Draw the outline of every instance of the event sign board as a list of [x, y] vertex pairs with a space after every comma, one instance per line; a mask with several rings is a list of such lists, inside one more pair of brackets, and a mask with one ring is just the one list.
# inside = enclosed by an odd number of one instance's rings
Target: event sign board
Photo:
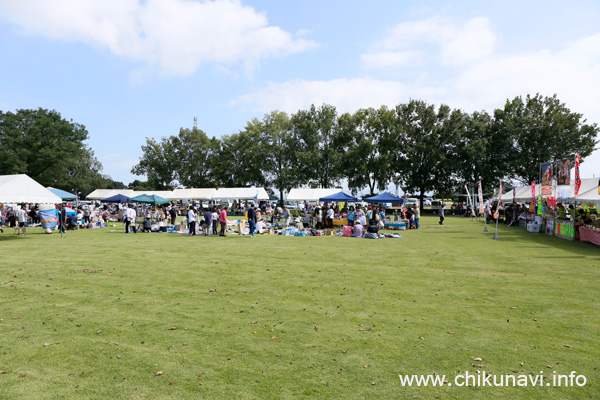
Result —
[[552, 196], [552, 192], [553, 170], [552, 163], [545, 163], [541, 165], [541, 195], [547, 197]]
[[557, 166], [557, 185], [570, 185], [570, 179], [571, 159], [566, 160], [558, 161]]

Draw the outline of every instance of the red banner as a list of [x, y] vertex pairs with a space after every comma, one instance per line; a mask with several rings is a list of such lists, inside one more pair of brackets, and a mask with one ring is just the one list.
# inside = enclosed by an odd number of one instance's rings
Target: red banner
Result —
[[579, 172], [580, 156], [576, 154], [575, 171], [575, 195], [576, 197], [579, 193], [580, 188], [581, 184], [580, 171]]

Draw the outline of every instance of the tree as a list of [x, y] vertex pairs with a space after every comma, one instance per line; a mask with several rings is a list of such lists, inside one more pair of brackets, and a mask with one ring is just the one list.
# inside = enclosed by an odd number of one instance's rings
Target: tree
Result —
[[138, 175], [146, 175], [148, 183], [154, 190], [170, 190], [174, 187], [176, 176], [175, 163], [174, 161], [176, 156], [171, 139], [163, 137], [160, 142], [150, 138], [146, 138], [146, 145], [141, 146], [143, 154], [139, 162], [132, 168], [131, 173]]
[[334, 106], [324, 104], [317, 108], [313, 104], [309, 110], [300, 110], [291, 117], [291, 125], [292, 133], [296, 141], [298, 163], [304, 167], [298, 170], [299, 181], [323, 188], [328, 188], [337, 184], [342, 176], [341, 168], [343, 152], [343, 144], [340, 139], [337, 127], [337, 113]]
[[288, 191], [293, 187], [301, 183], [298, 172], [300, 167], [296, 155], [296, 143], [291, 133], [291, 125], [289, 117], [285, 112], [274, 111], [264, 116], [262, 121], [255, 119], [250, 123], [252, 129], [256, 129], [261, 132], [262, 142], [266, 148], [265, 157], [265, 169], [268, 175], [269, 182], [279, 193], [280, 203], [283, 203], [283, 192]]
[[169, 141], [173, 153], [172, 160], [172, 167], [174, 170], [174, 176], [178, 183], [188, 188], [197, 187], [201, 188], [214, 186], [214, 181], [212, 175], [212, 165], [214, 162], [214, 155], [216, 147], [204, 132], [196, 128], [190, 129], [181, 128], [178, 136], [170, 136]]
[[596, 138], [599, 130], [597, 124], [588, 125], [582, 115], [570, 111], [565, 104], [560, 102], [555, 94], [553, 97], [543, 97], [539, 93], [532, 97], [527, 95], [525, 103], [521, 97], [516, 97], [511, 101], [507, 100], [503, 109], [497, 109], [494, 114], [496, 134], [508, 137], [511, 142], [511, 149], [508, 163], [512, 177], [526, 184], [539, 180], [540, 163], [555, 162], [562, 159], [572, 159], [576, 153], [584, 157], [590, 155], [598, 142]]
[[372, 108], [359, 110], [351, 116], [347, 113], [339, 119], [340, 135], [347, 144], [344, 160], [343, 168], [349, 187], [357, 191], [365, 187], [369, 187], [370, 195], [374, 194], [376, 185], [381, 190], [385, 189], [392, 178], [391, 158], [398, 147], [395, 139], [397, 132], [394, 112], [383, 106], [376, 110]]
[[403, 149], [405, 151], [399, 152], [394, 166], [400, 178], [404, 182], [405, 190], [419, 193], [421, 208], [426, 191], [436, 191], [443, 194], [451, 194], [452, 157], [456, 150], [457, 131], [460, 127], [460, 114], [452, 113], [448, 105], [441, 105], [436, 113], [435, 107], [420, 100], [412, 100], [408, 103], [396, 106], [396, 117]]
[[268, 149], [266, 149], [262, 141], [261, 124], [248, 123], [246, 129], [235, 134], [223, 136], [218, 143], [218, 149], [215, 157], [216, 161], [213, 168], [213, 173], [218, 186], [232, 187], [259, 186], [263, 186], [268, 182], [262, 167], [265, 160]]
[[51, 186], [70, 191], [74, 189], [87, 192], [101, 177], [102, 166], [95, 157], [92, 150], [83, 143], [88, 137], [88, 133], [84, 125], [63, 119], [57, 111], [40, 108], [36, 110], [21, 109], [14, 112], [0, 112], [0, 174], [26, 174], [44, 186]]

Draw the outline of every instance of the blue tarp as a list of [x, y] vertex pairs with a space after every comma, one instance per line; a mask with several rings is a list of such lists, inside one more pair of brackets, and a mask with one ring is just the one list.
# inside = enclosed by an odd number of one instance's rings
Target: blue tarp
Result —
[[360, 201], [360, 199], [353, 196], [347, 194], [342, 191], [340, 192], [335, 194], [320, 198], [319, 201], [328, 202], [356, 202]]
[[101, 200], [100, 201], [104, 203], [125, 203], [129, 201], [129, 197], [126, 196], [121, 194], [118, 194]]
[[371, 203], [383, 203], [402, 204], [404, 203], [404, 199], [397, 197], [386, 192], [385, 192], [378, 195], [372, 197], [366, 198], [363, 199], [363, 201]]
[[76, 200], [77, 198], [78, 197], [74, 194], [67, 192], [63, 190], [54, 188], [51, 188], [47, 190], [49, 190], [53, 193], [58, 196], [63, 200]]

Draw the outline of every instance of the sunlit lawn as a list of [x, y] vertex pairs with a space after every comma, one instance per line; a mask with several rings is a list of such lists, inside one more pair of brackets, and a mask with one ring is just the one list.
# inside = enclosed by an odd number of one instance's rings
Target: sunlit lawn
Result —
[[[0, 372], [0, 399], [73, 399], [324, 398], [587, 398], [600, 396], [600, 249], [587, 243], [573, 243], [516, 228], [499, 227], [500, 240], [494, 242], [480, 223], [464, 218], [447, 218], [443, 229], [434, 217], [424, 217], [420, 231], [401, 232], [403, 239], [372, 240], [338, 237], [195, 237], [173, 234], [124, 234], [120, 224], [115, 228], [68, 232], [62, 240], [58, 234], [44, 235], [40, 229], [29, 229], [27, 237], [17, 237], [9, 229], [0, 235]], [[401, 387], [398, 374], [441, 374], [452, 383], [455, 375], [479, 370], [499, 374], [569, 374], [572, 370], [588, 379], [585, 387]]]

